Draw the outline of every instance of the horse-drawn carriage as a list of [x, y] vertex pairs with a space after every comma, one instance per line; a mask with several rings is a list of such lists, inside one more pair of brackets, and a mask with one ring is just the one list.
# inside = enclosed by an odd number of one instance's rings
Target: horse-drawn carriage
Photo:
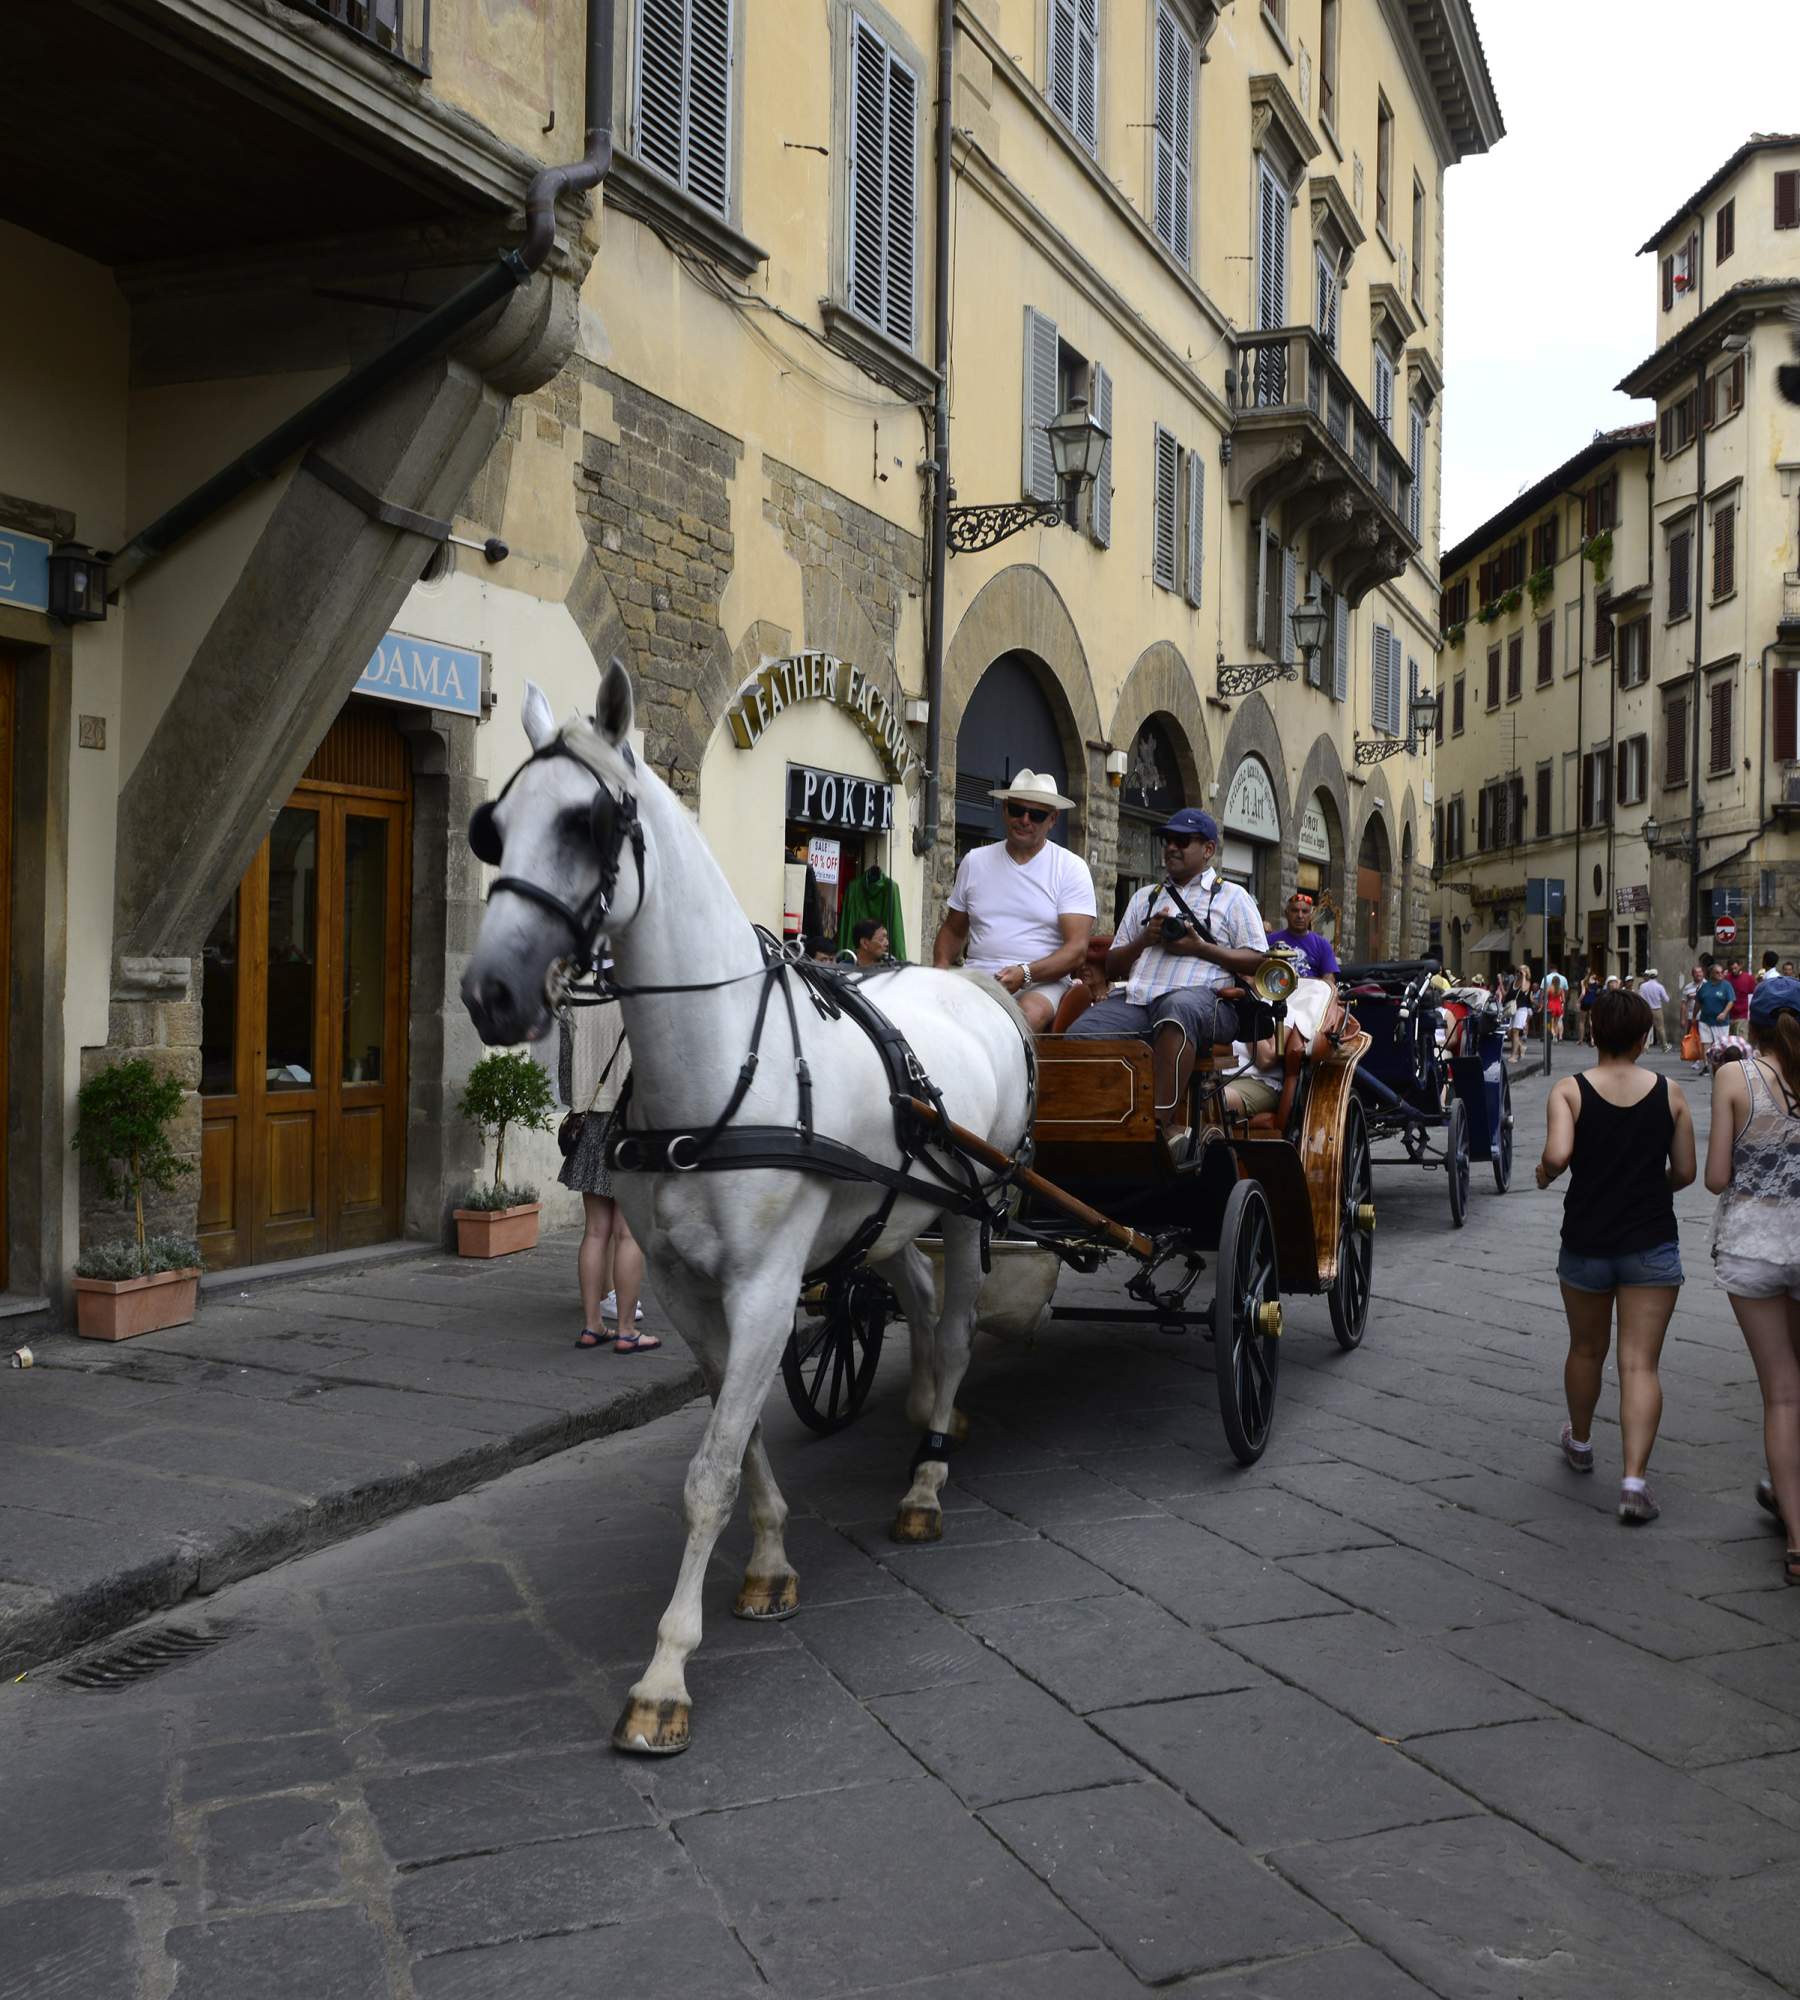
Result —
[[[1035, 1279], [1010, 1269], [1003, 1290], [1024, 1291], [1026, 1325], [1049, 1300], [1062, 1265], [1089, 1272], [1121, 1253], [1139, 1265], [1124, 1287], [1129, 1306], [1050, 1306], [1053, 1317], [1109, 1323], [1140, 1321], [1172, 1332], [1204, 1327], [1213, 1340], [1221, 1419], [1231, 1452], [1244, 1465], [1259, 1459], [1270, 1436], [1284, 1322], [1282, 1293], [1326, 1295], [1334, 1334], [1346, 1350], [1361, 1343], [1369, 1304], [1375, 1222], [1370, 1148], [1364, 1113], [1351, 1085], [1369, 1038], [1339, 1005], [1311, 1037], [1286, 1019], [1285, 1007], [1244, 994], [1239, 1004], [1265, 1008], [1282, 1050], [1282, 1094], [1273, 1110], [1247, 1119], [1226, 1107], [1218, 1067], [1231, 1053], [1225, 1044], [1197, 1063], [1190, 1089], [1190, 1139], [1172, 1149], [1156, 1121], [1151, 1050], [1145, 1041], [1040, 1037], [1032, 1170], [1021, 1177], [1021, 1200], [994, 1252], [1002, 1263], [1020, 1256], [1036, 1264]], [[892, 1298], [878, 1274], [856, 1268], [804, 1297], [781, 1365], [789, 1397], [801, 1419], [817, 1431], [836, 1431], [854, 1419], [873, 1381]], [[1211, 1261], [1211, 1289], [1203, 1305], [1191, 1304]]]
[[1399, 1138], [1403, 1152], [1375, 1164], [1406, 1164], [1428, 1171], [1445, 1170], [1452, 1225], [1464, 1226], [1474, 1158], [1490, 1162], [1498, 1193], [1507, 1192], [1513, 1164], [1513, 1114], [1499, 1009], [1484, 989], [1446, 987], [1435, 959], [1344, 967], [1340, 986], [1370, 1036], [1370, 1047], [1354, 1078], [1372, 1140]]

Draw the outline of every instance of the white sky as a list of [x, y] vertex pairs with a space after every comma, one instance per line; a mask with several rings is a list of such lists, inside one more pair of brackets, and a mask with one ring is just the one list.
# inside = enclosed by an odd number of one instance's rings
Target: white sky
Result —
[[1447, 173], [1443, 547], [1449, 548], [1587, 442], [1596, 430], [1647, 419], [1651, 408], [1614, 393], [1613, 383], [1657, 345], [1654, 260], [1634, 252], [1755, 131], [1800, 130], [1800, 4], [1795, 0], [1616, 0], [1472, 0], [1508, 133], [1491, 154], [1470, 157]]

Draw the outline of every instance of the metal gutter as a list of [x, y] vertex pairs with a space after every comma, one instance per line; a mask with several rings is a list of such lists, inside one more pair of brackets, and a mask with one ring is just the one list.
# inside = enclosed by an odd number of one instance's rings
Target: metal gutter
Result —
[[521, 245], [501, 252], [496, 262], [420, 320], [394, 343], [355, 368], [129, 539], [109, 563], [109, 589], [116, 593], [152, 562], [260, 480], [272, 478], [285, 462], [332, 424], [359, 411], [390, 384], [433, 355], [455, 335], [528, 281], [546, 260], [555, 241], [555, 206], [559, 197], [597, 187], [610, 167], [614, 0], [587, 0], [586, 150], [579, 161], [542, 169], [533, 176], [526, 193], [526, 234]]
[[938, 98], [935, 138], [934, 359], [937, 375], [934, 395], [930, 551], [930, 589], [926, 657], [926, 743], [920, 821], [914, 832], [914, 852], [923, 856], [934, 851], [939, 835], [944, 641], [948, 571], [948, 512], [950, 500], [950, 437], [949, 433], [952, 156], [955, 19], [956, 0], [938, 0], [937, 74]]

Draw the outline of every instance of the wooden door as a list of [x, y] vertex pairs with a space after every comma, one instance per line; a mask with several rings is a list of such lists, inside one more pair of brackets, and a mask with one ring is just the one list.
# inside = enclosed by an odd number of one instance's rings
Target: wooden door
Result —
[[1358, 957], [1363, 963], [1379, 962], [1385, 957], [1385, 927], [1383, 901], [1383, 878], [1378, 870], [1360, 865], [1357, 872], [1357, 911], [1356, 936]]
[[378, 786], [329, 781], [346, 759], [328, 756], [330, 738], [275, 824], [207, 943], [204, 975], [201, 1245], [215, 1266], [262, 1262], [385, 1241], [399, 1233], [404, 1170], [408, 806]]

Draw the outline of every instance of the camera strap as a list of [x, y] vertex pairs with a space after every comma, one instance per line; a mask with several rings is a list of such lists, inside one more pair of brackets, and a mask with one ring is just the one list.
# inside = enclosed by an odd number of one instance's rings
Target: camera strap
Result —
[[1216, 875], [1207, 903], [1206, 916], [1200, 916], [1189, 906], [1171, 876], [1165, 881], [1164, 888], [1200, 936], [1209, 944], [1217, 943], [1209, 921], [1221, 886], [1221, 879]]

